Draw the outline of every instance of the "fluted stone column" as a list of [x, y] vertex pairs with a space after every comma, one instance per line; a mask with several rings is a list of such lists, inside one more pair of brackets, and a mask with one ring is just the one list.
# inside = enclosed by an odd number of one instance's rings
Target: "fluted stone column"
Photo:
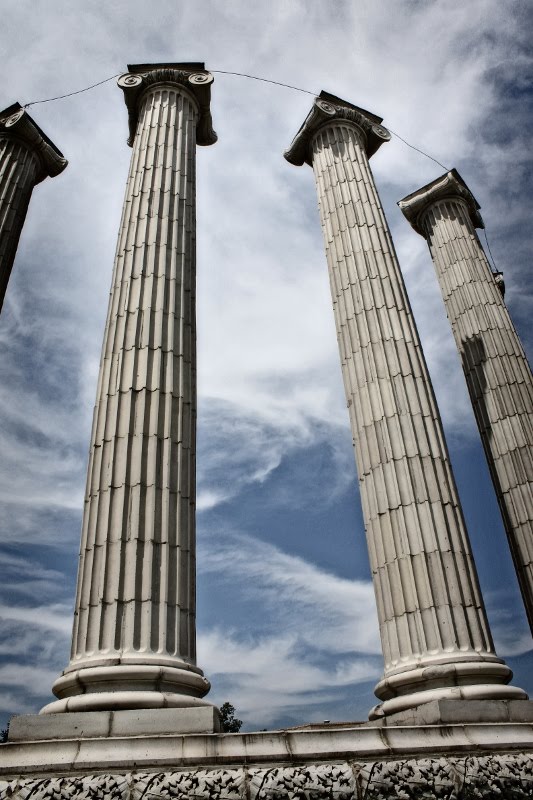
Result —
[[427, 239], [458, 350], [500, 508], [530, 625], [533, 633], [533, 379], [525, 354], [504, 302], [500, 286], [491, 270], [475, 230], [483, 226], [477, 201], [455, 169], [401, 200], [399, 206], [415, 230]]
[[62, 154], [40, 129], [28, 113], [18, 102], [0, 112], [0, 311], [2, 307], [16, 252], [34, 186], [48, 177], [56, 176], [64, 170], [68, 163]]
[[495, 653], [444, 438], [440, 417], [389, 231], [367, 160], [390, 136], [376, 116], [322, 92], [284, 157], [294, 164], [308, 163], [313, 167], [317, 188], [343, 373], [353, 436], [385, 665], [384, 676], [374, 691], [382, 703], [371, 712], [372, 719], [440, 698], [524, 698], [523, 691], [506, 685], [513, 673]]
[[211, 705], [200, 699], [211, 686], [196, 663], [195, 636], [195, 475], [196, 419], [195, 233], [195, 144], [209, 145], [216, 141], [209, 109], [211, 76], [200, 63], [132, 66], [118, 81], [128, 105], [132, 156], [117, 247], [92, 430], [70, 664], [52, 688], [59, 700], [44, 708], [43, 712]]

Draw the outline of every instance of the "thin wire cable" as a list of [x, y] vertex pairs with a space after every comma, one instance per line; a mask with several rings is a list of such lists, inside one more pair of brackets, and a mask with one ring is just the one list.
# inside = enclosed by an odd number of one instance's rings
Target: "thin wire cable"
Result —
[[[212, 73], [229, 75], [242, 77], [279, 86], [304, 93], [316, 97], [318, 93], [314, 92], [281, 82], [259, 77], [244, 73], [230, 71], [216, 70], [211, 70]], [[79, 94], [86, 92], [106, 83], [123, 74], [119, 72], [103, 80], [82, 89], [59, 96], [28, 102], [22, 108], [28, 108], [33, 105], [45, 103], [67, 98]], [[410, 148], [431, 160], [448, 172], [449, 168], [433, 157], [421, 149], [411, 144], [401, 136], [389, 127], [388, 130]], [[483, 228], [488, 251], [495, 270], [498, 271], [497, 265], [491, 250], [487, 235], [486, 228]]]
[[487, 235], [486, 229], [484, 226], [483, 230], [488, 250], [491, 259], [495, 270], [499, 272], [496, 262], [492, 253]]
[[36, 104], [46, 103], [49, 102], [70, 97], [88, 91], [112, 80], [122, 74], [122, 71], [114, 75], [107, 78], [92, 85], [79, 90], [62, 95], [50, 98], [33, 101], [28, 103], [24, 104], [23, 108], [28, 108]]
[[[209, 70], [213, 73], [233, 75], [247, 78], [280, 86], [302, 92], [313, 96], [317, 96], [318, 92], [312, 92], [292, 85], [243, 73], [218, 70]], [[423, 155], [436, 163], [448, 172], [449, 168], [422, 150], [412, 145], [391, 129], [387, 128], [391, 133], [407, 145], [407, 146]]]
[[243, 73], [226, 71], [218, 70], [210, 70], [210, 72], [218, 74], [222, 74], [238, 76], [276, 85], [291, 89], [314, 96], [316, 96], [318, 93], [296, 87], [292, 85], [287, 84], [269, 79], [267, 79]]
[[[238, 72], [219, 70], [211, 70], [212, 73], [230, 75], [246, 78], [279, 86], [304, 93], [316, 97], [318, 93], [278, 81], [273, 80]], [[34, 101], [24, 104], [23, 108], [28, 108], [36, 104], [41, 104], [67, 98], [90, 90], [106, 83], [117, 77], [123, 73], [119, 72], [103, 80], [82, 89], [59, 96]], [[421, 149], [411, 144], [401, 136], [390, 128], [387, 128], [391, 133], [409, 147], [437, 164], [448, 172], [448, 168], [439, 161]]]
[[439, 165], [441, 167], [448, 172], [449, 168], [444, 165], [439, 161], [420, 149], [411, 144], [404, 139], [398, 134], [389, 127], [387, 125], [387, 130], [407, 145], [407, 146], [423, 155]]
[[[311, 95], [316, 97], [318, 93], [307, 90], [281, 82], [259, 77], [244, 73], [230, 71], [216, 70], [211, 70], [212, 73], [230, 75], [246, 78], [279, 86]], [[83, 93], [106, 83], [123, 74], [119, 72], [103, 80], [82, 89], [59, 96], [34, 101], [24, 104], [23, 108], [28, 108], [33, 105], [45, 103], [67, 98], [79, 94]], [[431, 160], [448, 172], [449, 168], [433, 157], [421, 149], [411, 144], [389, 127], [388, 130], [410, 148]], [[483, 228], [488, 251], [495, 270], [498, 271], [497, 265], [491, 250], [487, 235], [486, 228]]]

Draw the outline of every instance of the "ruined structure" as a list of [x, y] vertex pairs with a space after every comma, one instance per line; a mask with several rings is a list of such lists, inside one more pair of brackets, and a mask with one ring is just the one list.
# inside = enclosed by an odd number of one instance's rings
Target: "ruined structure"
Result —
[[501, 276], [492, 273], [475, 229], [483, 227], [478, 203], [455, 169], [399, 201], [400, 208], [415, 230], [427, 240], [457, 347], [499, 505], [530, 626], [533, 632], [533, 412], [533, 378], [523, 348], [504, 303]]
[[518, 698], [526, 696], [517, 688], [506, 686], [512, 673], [495, 653], [444, 438], [441, 421], [393, 244], [367, 160], [390, 136], [379, 117], [322, 92], [285, 156], [293, 164], [307, 163], [314, 167], [343, 375], [350, 416], [386, 672], [375, 691], [382, 704], [372, 712], [371, 718], [404, 710], [430, 700], [456, 696], [469, 699]]
[[196, 664], [195, 632], [195, 457], [196, 435], [195, 215], [195, 144], [209, 145], [216, 141], [209, 109], [211, 77], [202, 64], [134, 65], [119, 80], [128, 108], [132, 155], [115, 260], [92, 431], [80, 555], [71, 662], [53, 688], [59, 700], [42, 709], [44, 713], [90, 710], [202, 706], [209, 684]]
[[311, 163], [316, 177], [345, 383], [354, 438], [385, 661], [385, 673], [376, 690], [380, 702], [368, 722], [313, 725], [288, 730], [226, 735], [218, 733], [218, 712], [202, 698], [210, 686], [196, 663], [194, 644], [194, 460], [195, 448], [194, 181], [195, 145], [215, 142], [209, 111], [210, 75], [201, 64], [159, 64], [134, 66], [119, 81], [128, 105], [133, 152], [116, 257], [93, 424], [71, 662], [53, 687], [58, 698], [39, 715], [14, 718], [6, 745], [0, 748], [0, 797], [21, 800], [180, 798], [242, 800], [307, 797], [376, 800], [399, 798], [502, 797], [502, 787], [518, 798], [532, 795], [533, 708], [520, 688], [509, 686], [511, 671], [494, 651], [434, 396], [391, 239], [367, 160], [389, 136], [379, 117], [325, 93], [318, 97], [285, 157], [294, 164]]

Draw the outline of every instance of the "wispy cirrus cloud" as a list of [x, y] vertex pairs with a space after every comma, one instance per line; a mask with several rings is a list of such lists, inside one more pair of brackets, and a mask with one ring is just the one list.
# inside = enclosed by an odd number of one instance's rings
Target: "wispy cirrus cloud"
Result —
[[[322, 720], [324, 704], [342, 704], [342, 692], [354, 693], [357, 684], [378, 680], [380, 676], [380, 658], [351, 659], [319, 664], [313, 662], [313, 657], [306, 654], [296, 638], [285, 634], [256, 641], [241, 639], [227, 631], [215, 630], [200, 634], [198, 643], [201, 662], [214, 685], [213, 700], [219, 703], [231, 698], [238, 705], [237, 713], [243, 717], [246, 730], [280, 724], [280, 720], [299, 718], [304, 714], [307, 721]], [[354, 701], [346, 706], [345, 717], [354, 717]]]
[[[213, 683], [213, 700], [221, 702], [229, 698], [238, 705], [238, 711], [247, 722], [247, 728], [279, 724], [282, 719], [297, 719], [305, 707], [306, 719], [324, 719], [323, 705], [346, 706], [346, 697], [357, 695], [357, 686], [379, 680], [382, 668], [373, 589], [370, 581], [356, 581], [345, 579], [310, 562], [243, 533], [217, 529], [200, 550], [200, 579], [206, 582], [220, 576], [231, 588], [235, 603], [250, 613], [238, 613], [233, 623], [200, 629], [198, 641], [199, 662]], [[342, 719], [368, 711], [353, 699], [344, 711], [336, 710]], [[269, 623], [261, 622], [257, 608]]]
[[14, 714], [35, 713], [50, 699], [52, 684], [66, 665], [68, 659], [72, 614], [72, 604], [43, 604], [37, 597], [31, 606], [26, 597], [26, 605], [0, 602], [0, 665], [0, 712], [5, 720]]
[[492, 623], [492, 632], [498, 654], [506, 658], [525, 654], [533, 651], [533, 643], [531, 635], [526, 619], [522, 616], [518, 616], [512, 606], [509, 587], [492, 589], [485, 593], [485, 599]]
[[[198, 488], [197, 511], [204, 511], [233, 499], [252, 485], [264, 485], [282, 464], [310, 447], [321, 448], [328, 453], [331, 479], [327, 485], [327, 502], [332, 503], [348, 484], [354, 482], [356, 475], [352, 452], [347, 445], [347, 412], [344, 407], [337, 420], [332, 421], [303, 411], [299, 414], [275, 412], [270, 408], [256, 410], [244, 405], [238, 405], [210, 398], [201, 400], [200, 416], [203, 423], [200, 427], [198, 441]], [[296, 507], [303, 501], [294, 484], [289, 497], [285, 495], [286, 502]], [[271, 502], [277, 505], [282, 501], [279, 487], [275, 498], [270, 494]], [[268, 492], [275, 491], [271, 485]]]
[[[218, 529], [203, 547], [198, 567], [200, 575], [219, 575], [232, 584], [243, 602], [251, 598], [259, 601], [270, 616], [278, 619], [280, 630], [295, 635], [312, 647], [319, 646], [331, 652], [356, 652], [376, 654], [380, 651], [374, 595], [371, 581], [346, 580], [304, 559], [290, 554], [268, 543], [242, 533], [225, 530], [222, 537]], [[317, 643], [317, 628], [321, 633]]]

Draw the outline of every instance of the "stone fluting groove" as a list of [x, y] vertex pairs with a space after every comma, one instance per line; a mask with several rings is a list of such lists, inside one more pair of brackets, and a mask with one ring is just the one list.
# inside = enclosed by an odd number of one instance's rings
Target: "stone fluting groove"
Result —
[[[417, 214], [417, 226], [428, 242], [448, 316], [459, 353], [468, 389], [500, 507], [529, 622], [533, 632], [533, 378], [523, 348], [474, 228], [481, 224], [474, 199], [452, 172], [435, 183], [434, 188], [423, 195], [424, 209]], [[401, 201], [402, 211], [407, 202]]]
[[15, 256], [38, 170], [38, 158], [23, 145], [18, 142], [5, 138], [0, 138], [0, 309], [1, 309], [14, 262]]
[[[196, 441], [195, 204], [195, 161], [197, 104], [187, 88], [174, 84], [151, 83], [140, 98], [137, 125], [117, 247], [93, 422], [83, 522], [71, 662], [53, 690], [61, 698], [76, 697], [46, 707], [47, 713], [64, 710], [193, 705], [210, 687], [196, 663], [195, 620], [195, 454]], [[127, 91], [129, 75], [121, 84]]]
[[505, 686], [511, 676], [510, 670], [496, 657], [445, 442], [440, 417], [400, 269], [367, 158], [365, 129], [335, 115], [336, 105], [315, 101], [327, 114], [310, 137], [305, 122], [297, 137], [307, 136], [317, 188], [343, 374], [353, 436], [385, 664], [384, 678], [375, 689], [378, 697], [386, 702], [372, 712], [372, 716], [398, 711], [441, 696], [480, 697], [524, 696], [520, 690]]
[[56, 175], [66, 167], [67, 163], [51, 143], [46, 139], [29, 116], [19, 104], [15, 104], [0, 114], [0, 311], [3, 304], [17, 249], [34, 186], [48, 175]]
[[[174, 91], [160, 90], [146, 97], [134, 151], [118, 245], [92, 436], [83, 530], [73, 660], [100, 652], [159, 652], [195, 660], [194, 581], [188, 579], [194, 572], [194, 450], [196, 413], [194, 354], [194, 134], [195, 116], [191, 101]], [[182, 578], [179, 597], [175, 596], [178, 572]]]

